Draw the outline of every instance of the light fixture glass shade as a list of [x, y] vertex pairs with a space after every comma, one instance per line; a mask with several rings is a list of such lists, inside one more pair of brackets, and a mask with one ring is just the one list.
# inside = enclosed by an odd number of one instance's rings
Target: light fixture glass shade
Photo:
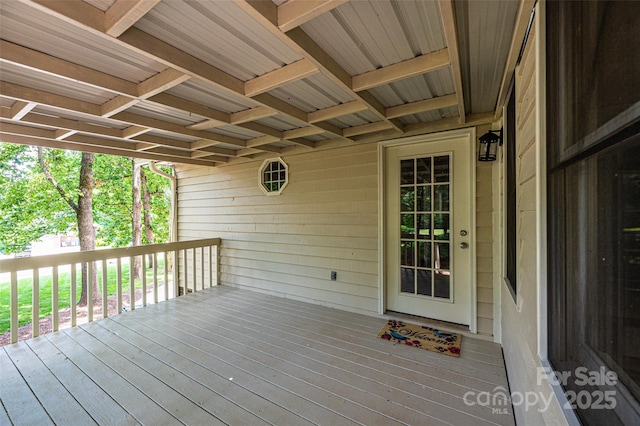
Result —
[[497, 158], [497, 150], [499, 145], [501, 141], [501, 137], [495, 134], [494, 131], [489, 131], [481, 136], [479, 140], [478, 161], [495, 161]]

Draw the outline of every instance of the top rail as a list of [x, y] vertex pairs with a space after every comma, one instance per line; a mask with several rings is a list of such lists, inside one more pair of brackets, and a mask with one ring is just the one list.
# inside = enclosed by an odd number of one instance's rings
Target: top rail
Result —
[[221, 242], [221, 238], [213, 238], [169, 243], [127, 247], [121, 248], [75, 252], [51, 255], [38, 256], [10, 259], [4, 259], [0, 260], [0, 273], [7, 273], [13, 271], [17, 271], [71, 264], [76, 263], [92, 262], [102, 260], [144, 255], [162, 252], [176, 251], [197, 248], [204, 246], [219, 246]]
[[[53, 331], [59, 330], [59, 285], [62, 281], [61, 270], [65, 272], [65, 304], [71, 308], [71, 327], [76, 326], [76, 294], [79, 275], [76, 268], [80, 265], [88, 275], [96, 277], [96, 304], [101, 299], [103, 317], [109, 316], [109, 304], [107, 298], [115, 297], [116, 313], [126, 310], [134, 310], [139, 301], [141, 306], [193, 292], [217, 285], [219, 280], [219, 257], [220, 237], [171, 243], [67, 253], [0, 260], [0, 274], [9, 275], [10, 295], [10, 343], [18, 341], [18, 331], [21, 315], [31, 321], [33, 338], [39, 334], [40, 289], [43, 280], [40, 274], [46, 274], [50, 287], [51, 322]], [[87, 322], [93, 321], [94, 309], [93, 285], [87, 285]], [[19, 294], [22, 289], [26, 294], [31, 293], [31, 301], [19, 300]], [[133, 276], [134, 259], [138, 259], [141, 270]], [[123, 306], [123, 296], [128, 292], [128, 307]], [[125, 264], [128, 268], [128, 280], [122, 272]], [[162, 260], [162, 271], [158, 271], [158, 259]], [[147, 278], [147, 266], [151, 269], [151, 277]], [[169, 276], [169, 262], [173, 279]], [[162, 284], [163, 295], [158, 290]], [[108, 278], [110, 267], [112, 276]], [[27, 315], [25, 309], [31, 310]]]

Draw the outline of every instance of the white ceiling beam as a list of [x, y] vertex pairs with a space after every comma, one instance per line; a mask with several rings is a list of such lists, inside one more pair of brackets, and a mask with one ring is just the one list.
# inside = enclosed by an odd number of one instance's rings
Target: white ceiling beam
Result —
[[61, 149], [68, 150], [97, 153], [128, 157], [134, 156], [140, 158], [157, 161], [165, 161], [213, 167], [216, 163], [215, 161], [203, 160], [164, 155], [160, 155], [142, 151], [137, 151], [134, 146], [132, 149], [124, 149], [114, 148], [110, 141], [106, 140], [100, 144], [96, 140], [90, 143], [69, 141], [60, 141], [53, 139], [47, 139], [11, 134], [5, 134], [0, 131], [3, 141], [10, 143]]
[[458, 111], [460, 122], [464, 124], [466, 115], [464, 102], [464, 98], [460, 60], [458, 44], [454, 6], [454, 0], [440, 0], [439, 2], [445, 37], [449, 52], [452, 76], [455, 92], [457, 99]]
[[281, 31], [286, 32], [307, 22], [347, 2], [349, 0], [289, 0], [277, 7], [277, 25]]
[[189, 129], [194, 130], [205, 130], [223, 126], [229, 123], [227, 123], [216, 120], [210, 119], [208, 119], [191, 125], [185, 126]]
[[440, 109], [452, 106], [458, 105], [458, 98], [456, 94], [452, 94], [415, 102], [388, 108], [387, 109], [386, 114], [388, 118], [394, 118], [418, 113]]
[[319, 134], [323, 133], [322, 130], [312, 126], [307, 126], [309, 127], [304, 127], [295, 129], [287, 130], [283, 132], [283, 137], [286, 139], [293, 139], [302, 138]]
[[404, 61], [358, 75], [352, 77], [352, 89], [357, 92], [387, 84], [403, 79], [437, 70], [450, 65], [449, 49], [445, 48], [434, 52], [429, 53]]
[[[29, 113], [23, 117], [20, 121], [26, 124], [33, 124], [46, 126], [61, 129], [72, 130], [79, 132], [100, 136], [121, 137], [122, 131], [116, 128], [112, 128], [90, 124], [88, 123], [40, 114], [34, 113]], [[0, 109], [0, 118], [12, 119], [9, 113], [5, 113], [5, 108]]]
[[363, 134], [377, 132], [392, 129], [392, 126], [387, 122], [378, 122], [357, 126], [352, 127], [343, 129], [343, 133], [344, 133], [346, 137], [350, 137]]
[[117, 0], [105, 13], [105, 33], [115, 37], [119, 36], [138, 21], [156, 5], [161, 1], [159, 0]]
[[57, 129], [59, 130], [55, 130], [55, 139], [58, 140], [62, 140], [67, 138], [72, 135], [77, 133], [76, 131], [72, 130], [67, 130]]
[[234, 113], [230, 114], [230, 124], [240, 124], [245, 123], [250, 121], [254, 121], [266, 118], [277, 115], [278, 113], [277, 111], [269, 107], [263, 106], [252, 108]]
[[268, 91], [281, 86], [307, 77], [315, 74], [319, 72], [318, 68], [306, 59], [302, 59], [248, 81], [245, 84], [244, 94], [251, 97]]
[[60, 95], [55, 94], [32, 88], [15, 84], [4, 81], [0, 81], [0, 97], [53, 106], [58, 108], [75, 112], [79, 112], [96, 116], [100, 116], [101, 112], [100, 106], [92, 103]]
[[135, 83], [95, 70], [85, 67], [33, 50], [26, 48], [4, 40], [0, 40], [0, 61], [11, 63], [26, 68], [43, 72], [73, 81], [81, 82], [88, 85], [104, 89], [116, 93], [133, 97], [137, 95], [137, 86]]
[[9, 116], [10, 120], [20, 120], [32, 110], [38, 103], [31, 102], [19, 101], [20, 100], [14, 102], [14, 104], [10, 107]]
[[145, 80], [138, 84], [137, 89], [139, 98], [144, 99], [148, 98], [165, 91], [190, 79], [190, 76], [182, 72], [171, 68], [165, 70]]
[[351, 114], [367, 110], [369, 108], [361, 101], [354, 101], [337, 105], [308, 113], [308, 119], [309, 123], [314, 123], [328, 120], [342, 116]]
[[135, 126], [135, 125], [126, 128], [122, 130], [122, 138], [126, 139], [130, 139], [148, 132], [152, 129], [151, 128], [140, 126]]

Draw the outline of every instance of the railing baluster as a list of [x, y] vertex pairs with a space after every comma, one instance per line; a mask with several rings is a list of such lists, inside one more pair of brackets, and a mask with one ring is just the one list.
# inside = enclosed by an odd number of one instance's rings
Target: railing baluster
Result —
[[147, 306], [147, 290], [146, 269], [146, 256], [141, 256], [142, 279], [142, 306], [145, 307]]
[[15, 271], [11, 271], [10, 284], [10, 297], [11, 301], [10, 314], [10, 321], [11, 343], [16, 343], [18, 339], [18, 290], [17, 271], [13, 270]]
[[192, 260], [192, 271], [194, 288], [193, 291], [196, 292], [197, 290], [197, 261], [196, 263], [197, 249], [193, 247]]
[[[135, 309], [137, 295], [134, 261], [137, 256], [141, 258], [144, 273], [142, 277], [142, 305], [146, 306], [148, 302], [154, 304], [178, 295], [181, 287], [185, 294], [218, 285], [220, 272], [219, 239], [204, 239], [195, 241], [183, 241], [174, 243], [59, 254], [34, 258], [0, 259], [0, 269], [7, 272], [10, 277], [10, 306], [8, 310], [11, 343], [19, 341], [19, 330], [20, 297], [18, 276], [20, 271], [25, 271], [30, 278], [25, 280], [32, 288], [32, 295], [30, 307], [32, 336], [37, 337], [40, 333], [39, 306], [42, 301], [40, 295], [42, 268], [47, 269], [46, 276], [51, 276], [51, 300], [45, 302], [50, 305], [53, 331], [57, 331], [62, 324], [60, 314], [60, 292], [69, 288], [70, 297], [62, 302], [71, 304], [71, 327], [77, 326], [78, 318], [77, 306], [79, 286], [83, 276], [87, 280], [85, 294], [87, 301], [87, 322], [93, 322], [94, 307], [102, 308], [104, 318], [110, 317], [109, 298], [110, 272], [109, 259], [115, 259], [116, 279], [115, 293], [117, 313], [123, 312], [124, 298], [123, 263], [129, 261], [129, 291], [131, 310]], [[153, 276], [153, 303], [147, 296], [147, 272], [151, 272], [149, 279]], [[102, 298], [102, 304], [93, 304], [94, 296]], [[67, 282], [66, 273], [66, 267], [70, 268], [70, 278]], [[164, 267], [158, 267], [158, 261], [164, 261]], [[152, 267], [154, 271], [147, 271], [147, 265]], [[159, 289], [162, 280], [164, 292]]]
[[77, 301], [77, 264], [72, 262], [71, 267], [70, 289], [71, 317], [71, 326], [74, 327], [77, 325], [77, 305], [76, 307]]
[[33, 285], [32, 288], [32, 336], [36, 338], [39, 334], [39, 312], [40, 308], [39, 295], [39, 271], [38, 267], [33, 269], [32, 280]]
[[93, 322], [93, 278], [94, 262], [91, 261], [87, 263], [87, 322]]
[[103, 318], [108, 318], [108, 296], [107, 273], [107, 260], [103, 258], [102, 263], [102, 304]]
[[122, 313], [122, 266], [121, 257], [117, 258], [116, 266], [117, 270], [116, 271], [116, 306], [117, 304], [116, 310], [117, 310], [116, 314]]
[[179, 266], [178, 257], [179, 255], [177, 250], [172, 252], [173, 262], [173, 274], [172, 272], [173, 277], [174, 297], [178, 297], [179, 295]]
[[153, 253], [153, 283], [154, 303], [157, 304], [158, 302], [158, 285], [157, 264], [157, 253]]
[[163, 256], [164, 260], [164, 283], [165, 301], [170, 299], [169, 298], [169, 292], [168, 271], [168, 252], [164, 252]]
[[129, 288], [130, 294], [130, 309], [131, 311], [135, 310], [135, 290], [134, 267], [134, 257], [130, 255], [129, 260], [129, 278], [130, 284]]
[[53, 331], [58, 331], [59, 325], [59, 315], [58, 308], [59, 304], [58, 285], [58, 265], [53, 266], [52, 279], [52, 323]]
[[213, 246], [209, 246], [208, 248], [209, 258], [208, 262], [209, 276], [209, 287], [213, 287]]
[[201, 254], [201, 258], [200, 262], [201, 270], [201, 278], [202, 290], [206, 289], [205, 288], [205, 265], [204, 261], [205, 257], [205, 249], [206, 248], [202, 247], [200, 248]]

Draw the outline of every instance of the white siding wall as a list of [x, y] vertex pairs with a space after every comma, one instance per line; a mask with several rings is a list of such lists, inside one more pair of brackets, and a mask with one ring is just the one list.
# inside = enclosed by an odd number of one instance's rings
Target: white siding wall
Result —
[[536, 394], [540, 403], [529, 406], [523, 404], [515, 405], [514, 410], [517, 423], [523, 425], [563, 424], [565, 420], [556, 399], [552, 399], [549, 406], [545, 407], [540, 398], [548, 401], [554, 392], [546, 380], [540, 380], [538, 374], [542, 366], [538, 352], [538, 292], [541, 279], [546, 279], [538, 276], [537, 253], [537, 236], [536, 219], [538, 214], [536, 203], [536, 189], [540, 182], [536, 170], [537, 166], [536, 151], [540, 142], [537, 138], [536, 131], [538, 124], [536, 118], [537, 96], [539, 92], [536, 81], [538, 71], [536, 67], [537, 24], [529, 37], [522, 60], [516, 71], [516, 177], [518, 184], [516, 191], [517, 219], [517, 305], [514, 301], [510, 292], [504, 283], [501, 291], [502, 341], [511, 392], [523, 396]]
[[[221, 262], [221, 282], [226, 285], [239, 286], [347, 310], [372, 314], [378, 314], [378, 172], [376, 144], [366, 144], [281, 157], [289, 166], [289, 183], [281, 195], [265, 196], [258, 186], [258, 171], [263, 161], [252, 161], [213, 168], [178, 166], [179, 240], [214, 237], [222, 237]], [[477, 172], [477, 233], [478, 333], [486, 335], [493, 334], [493, 243], [491, 167], [479, 164]], [[330, 271], [337, 271], [337, 281], [330, 281]]]
[[[223, 240], [221, 255], [221, 282], [226, 285], [243, 287], [358, 312], [378, 313], [378, 272], [377, 228], [378, 222], [377, 153], [375, 143], [282, 157], [289, 167], [289, 183], [281, 195], [265, 196], [258, 186], [258, 170], [263, 161], [254, 161], [215, 168], [185, 167], [178, 168], [179, 240], [221, 236]], [[330, 281], [330, 271], [337, 271], [337, 281]]]

